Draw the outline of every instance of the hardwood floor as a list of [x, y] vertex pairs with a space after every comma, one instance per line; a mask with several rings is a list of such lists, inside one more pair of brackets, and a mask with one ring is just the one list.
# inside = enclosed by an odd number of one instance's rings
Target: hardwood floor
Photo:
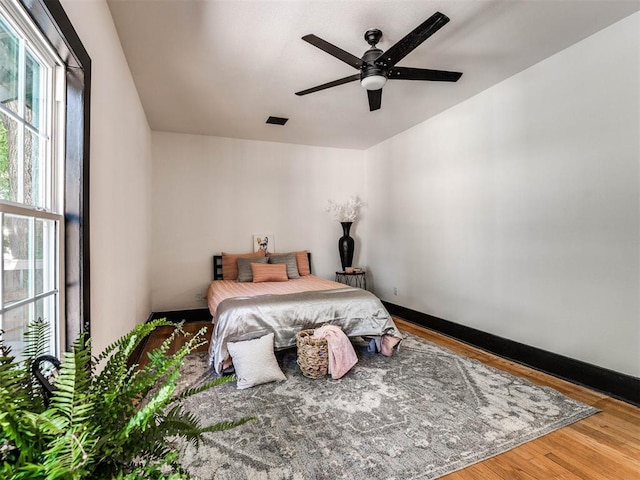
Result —
[[[450, 338], [394, 317], [398, 328], [418, 336], [456, 352], [515, 375], [526, 378], [537, 384], [552, 387], [568, 396], [598, 408], [601, 412], [502, 454], [441, 478], [448, 480], [538, 480], [545, 479], [580, 480], [640, 480], [640, 409], [602, 394], [512, 362]], [[145, 351], [149, 351], [160, 344], [171, 332], [171, 328], [163, 328], [155, 332], [146, 343]], [[209, 324], [204, 321], [185, 324], [185, 331], [194, 332]], [[178, 340], [173, 348], [179, 348], [182, 341]], [[142, 354], [141, 361], [147, 356]]]

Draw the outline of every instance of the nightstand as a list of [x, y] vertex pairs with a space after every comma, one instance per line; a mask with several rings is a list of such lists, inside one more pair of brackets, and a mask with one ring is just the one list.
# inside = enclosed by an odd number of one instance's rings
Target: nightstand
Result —
[[367, 289], [366, 278], [366, 272], [364, 271], [357, 272], [351, 273], [347, 273], [344, 271], [337, 271], [335, 274], [335, 281], [347, 285], [354, 287], [360, 288], [365, 290]]

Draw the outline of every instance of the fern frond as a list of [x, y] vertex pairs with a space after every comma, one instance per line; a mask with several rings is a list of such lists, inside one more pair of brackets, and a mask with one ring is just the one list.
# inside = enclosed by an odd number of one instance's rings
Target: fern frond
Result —
[[201, 428], [203, 433], [210, 432], [217, 432], [231, 429], [242, 425], [246, 423], [258, 419], [254, 415], [249, 417], [244, 417], [238, 420], [232, 421], [226, 421], [217, 423], [213, 425]]
[[45, 451], [45, 460], [43, 464], [44, 469], [49, 472], [46, 478], [48, 480], [56, 480], [77, 479], [86, 478], [85, 474], [91, 468], [87, 468], [92, 459], [91, 454], [92, 447], [95, 442], [91, 431], [85, 428], [76, 430], [68, 431], [63, 434], [58, 436], [50, 442], [50, 448]]
[[162, 342], [160, 346], [155, 349], [150, 354], [160, 355], [161, 354], [166, 354], [178, 335], [188, 336], [188, 333], [184, 332], [183, 327], [184, 321], [173, 325], [174, 329], [168, 337]]
[[152, 390], [152, 387], [165, 378], [178, 372], [183, 362], [184, 357], [206, 341], [203, 337], [206, 330], [206, 327], [194, 335], [177, 351], [171, 355], [162, 354], [160, 349], [155, 350], [148, 355], [149, 361], [145, 367], [140, 371], [137, 376], [127, 387], [129, 395], [134, 394], [139, 394], [141, 398], [145, 399]]
[[68, 429], [73, 430], [87, 421], [91, 414], [93, 407], [93, 401], [91, 397], [91, 371], [89, 367], [91, 359], [89, 341], [84, 342], [84, 335], [80, 336], [74, 343], [72, 352], [66, 352], [56, 381], [56, 387], [50, 400], [48, 415], [52, 420], [65, 423]]
[[128, 360], [133, 352], [148, 336], [152, 332], [159, 327], [174, 325], [164, 319], [159, 319], [146, 323], [137, 325], [132, 331], [117, 340], [108, 346], [98, 357], [94, 359], [94, 365], [107, 360], [102, 369], [99, 375], [96, 376], [96, 391], [103, 392], [117, 392], [121, 381], [125, 376], [125, 372], [129, 369]]
[[32, 369], [35, 359], [43, 355], [50, 353], [50, 324], [46, 321], [39, 317], [38, 319], [28, 324], [24, 337], [23, 361], [22, 368], [26, 375], [25, 380], [22, 386], [26, 393], [44, 408], [44, 393], [41, 384], [31, 375]]
[[205, 382], [201, 385], [196, 387], [188, 388], [172, 399], [172, 401], [177, 402], [181, 402], [189, 397], [210, 389], [214, 387], [222, 385], [230, 382], [234, 380], [234, 376], [228, 375], [209, 380]]
[[173, 407], [166, 412], [157, 426], [158, 430], [162, 431], [165, 437], [180, 436], [191, 442], [197, 447], [202, 434], [208, 432], [221, 431], [236, 427], [255, 419], [257, 417], [244, 417], [240, 419], [232, 421], [218, 423], [207, 427], [202, 427], [199, 419], [194, 413], [185, 411], [181, 403], [184, 398], [221, 384], [226, 383], [232, 379], [232, 377], [223, 377], [207, 382], [201, 386], [184, 392], [177, 400], [173, 402]]
[[[0, 443], [0, 467], [8, 462], [13, 466], [20, 465], [30, 462], [34, 451], [38, 451], [45, 442], [41, 434], [39, 421], [33, 419], [44, 410], [44, 402], [34, 384], [36, 380], [31, 376], [30, 362], [18, 361], [11, 353], [11, 349], [5, 345], [3, 339], [0, 338]], [[37, 355], [42, 351], [37, 335], [43, 335], [44, 328], [37, 333], [32, 333], [27, 343], [29, 355]], [[30, 325], [29, 332], [34, 332], [35, 327]]]
[[176, 387], [175, 382], [170, 380], [158, 390], [158, 391], [127, 423], [124, 429], [124, 434], [127, 435], [134, 429], [138, 429], [145, 430], [151, 419], [169, 403], [172, 394]]
[[142, 340], [149, 334], [161, 326], [171, 326], [175, 324], [166, 320], [166, 317], [161, 319], [155, 319], [148, 322], [136, 325], [133, 330], [123, 336], [108, 346], [98, 355], [97, 360], [99, 362], [109, 357], [113, 352], [117, 352], [124, 344], [128, 342], [130, 337], [138, 337]]
[[48, 322], [39, 317], [34, 322], [30, 322], [24, 335], [24, 339], [25, 343], [23, 351], [23, 356], [27, 359], [32, 361], [38, 357], [49, 353], [50, 337], [50, 326]]
[[139, 324], [130, 332], [126, 334], [105, 348], [103, 352], [94, 359], [95, 363], [97, 364], [107, 360], [100, 374], [99, 382], [111, 385], [113, 380], [117, 381], [117, 375], [123, 365], [127, 365], [131, 354], [148, 336], [152, 332], [159, 327], [164, 326], [172, 326], [173, 322], [169, 322], [164, 319], [157, 319], [147, 323]]
[[0, 357], [0, 402], [12, 400], [17, 397], [22, 400], [30, 397], [24, 387], [25, 383], [30, 382], [29, 374], [15, 362], [14, 357]]
[[[180, 370], [184, 357], [203, 341], [205, 329], [192, 337], [177, 351], [170, 355], [159, 353], [167, 350], [171, 343], [171, 339], [166, 340], [161, 347], [150, 354], [148, 364], [142, 369], [138, 371], [136, 376], [124, 385], [123, 396], [129, 398], [139, 395], [140, 399], [137, 410], [127, 417], [128, 421], [121, 427], [125, 437], [123, 441], [127, 446], [123, 455], [130, 454], [134, 452], [144, 455], [158, 453], [157, 445], [165, 443], [161, 425], [164, 417], [163, 412], [169, 403], [173, 401], [173, 394], [176, 388], [176, 381], [180, 374]], [[173, 338], [180, 332], [180, 326], [169, 336]], [[162, 385], [159, 389], [156, 385]]]

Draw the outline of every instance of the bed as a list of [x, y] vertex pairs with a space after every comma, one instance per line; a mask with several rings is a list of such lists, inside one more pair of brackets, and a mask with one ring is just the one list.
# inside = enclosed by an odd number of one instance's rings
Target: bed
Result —
[[[249, 254], [231, 254], [215, 255], [213, 261], [214, 279], [207, 290], [207, 301], [215, 325], [209, 349], [209, 361], [218, 374], [231, 370], [232, 364], [227, 347], [228, 342], [239, 342], [259, 338], [270, 333], [274, 333], [274, 349], [281, 350], [295, 346], [297, 331], [326, 324], [339, 325], [349, 337], [365, 337], [371, 340], [383, 354], [389, 355], [402, 338], [390, 315], [377, 297], [370, 292], [324, 279], [311, 274], [310, 263], [311, 254], [307, 252], [296, 252], [289, 254], [287, 267], [289, 276], [285, 281], [256, 281], [239, 281], [224, 269], [223, 265], [232, 269], [234, 260], [253, 256]], [[292, 271], [291, 256], [295, 254], [296, 271]], [[252, 263], [252, 268], [259, 269]]]

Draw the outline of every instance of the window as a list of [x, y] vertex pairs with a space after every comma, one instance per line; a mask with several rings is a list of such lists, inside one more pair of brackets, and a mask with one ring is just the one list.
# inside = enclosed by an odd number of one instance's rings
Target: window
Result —
[[2, 229], [0, 237], [1, 252], [0, 261], [0, 327], [4, 332], [3, 338], [12, 347], [14, 355], [21, 356], [24, 333], [28, 324], [39, 316], [51, 324], [51, 352], [58, 354], [60, 342], [63, 298], [61, 264], [64, 226], [62, 186], [64, 159], [63, 138], [65, 122], [63, 93], [65, 77], [62, 63], [48, 46], [19, 5], [9, 3], [0, 10], [0, 225]]

